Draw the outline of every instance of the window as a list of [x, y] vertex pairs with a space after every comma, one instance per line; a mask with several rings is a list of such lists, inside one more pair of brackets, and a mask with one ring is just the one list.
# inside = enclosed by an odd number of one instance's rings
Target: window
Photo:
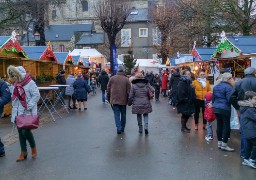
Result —
[[65, 50], [65, 46], [64, 45], [60, 45], [60, 52], [64, 52]]
[[152, 29], [153, 44], [154, 45], [158, 46], [161, 45], [161, 33], [159, 29], [157, 28], [153, 28], [155, 29]]
[[148, 37], [148, 28], [139, 28], [139, 37]]
[[122, 29], [121, 32], [121, 47], [130, 47], [131, 45], [131, 29]]
[[56, 10], [52, 10], [52, 19], [56, 19], [57, 15], [57, 14]]
[[80, 3], [82, 3], [82, 10], [83, 12], [88, 11], [88, 1], [84, 0]]

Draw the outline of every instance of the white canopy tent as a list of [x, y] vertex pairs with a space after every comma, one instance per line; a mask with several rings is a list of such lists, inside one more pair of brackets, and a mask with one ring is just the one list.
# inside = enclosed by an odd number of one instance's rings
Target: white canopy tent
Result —
[[75, 49], [69, 54], [72, 56], [80, 56], [80, 59], [89, 58], [89, 61], [93, 62], [96, 61], [97, 63], [101, 63], [104, 67], [106, 63], [106, 58], [99, 52], [95, 49], [91, 48], [93, 49]]
[[135, 66], [139, 66], [140, 69], [146, 72], [147, 71], [153, 71], [154, 73], [158, 73], [159, 71], [159, 69], [164, 68], [166, 68], [166, 66], [161, 64], [157, 61], [153, 59], [137, 59], [136, 64]]

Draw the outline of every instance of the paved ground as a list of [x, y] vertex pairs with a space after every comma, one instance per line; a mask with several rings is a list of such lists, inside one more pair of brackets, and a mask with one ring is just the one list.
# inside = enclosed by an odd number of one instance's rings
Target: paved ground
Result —
[[[205, 142], [204, 137], [205, 132], [201, 129], [197, 132], [193, 131], [189, 134], [184, 134], [180, 132], [180, 125], [179, 116], [167, 105], [167, 101], [163, 99], [159, 102], [153, 102], [154, 112], [150, 114], [149, 132], [149, 136], [139, 134], [135, 115], [132, 116], [130, 106], [127, 111], [127, 126], [124, 135], [117, 135], [116, 130], [114, 125], [113, 114], [109, 105], [105, 105], [100, 102], [101, 94], [89, 97], [89, 103], [88, 110], [80, 112], [74, 110], [72, 113], [63, 115], [65, 118], [57, 120], [56, 123], [50, 122], [34, 132], [39, 152], [38, 159], [32, 160], [30, 155], [27, 160], [16, 164], [15, 160], [19, 153], [19, 144], [15, 143], [6, 147], [7, 156], [0, 159], [0, 180], [69, 180], [73, 179], [78, 180], [115, 180], [119, 179], [124, 180], [138, 180], [142, 179], [157, 180], [187, 180], [185, 179], [194, 180], [204, 179], [211, 180], [238, 180], [243, 179], [250, 180], [254, 180], [256, 176], [256, 170], [241, 165], [241, 161], [238, 150], [239, 141], [237, 133], [233, 133], [231, 137], [231, 146], [236, 148], [237, 152], [229, 153], [218, 150], [216, 146], [216, 136], [213, 142], [209, 144]], [[12, 131], [9, 124], [8, 131]]]

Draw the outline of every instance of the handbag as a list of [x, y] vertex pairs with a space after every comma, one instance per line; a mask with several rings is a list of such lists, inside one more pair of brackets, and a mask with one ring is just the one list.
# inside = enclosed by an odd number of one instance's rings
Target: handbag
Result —
[[153, 99], [154, 98], [154, 94], [148, 86], [148, 90], [147, 95], [149, 100]]
[[17, 129], [37, 129], [39, 125], [39, 116], [37, 115], [32, 115], [32, 111], [30, 111], [31, 113], [31, 115], [27, 115], [23, 113], [22, 115], [19, 115], [15, 117], [17, 127], [19, 128]]

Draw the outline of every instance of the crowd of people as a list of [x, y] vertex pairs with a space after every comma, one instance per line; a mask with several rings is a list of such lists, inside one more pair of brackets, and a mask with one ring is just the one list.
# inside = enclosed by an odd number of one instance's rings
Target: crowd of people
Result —
[[[210, 142], [214, 138], [212, 127], [216, 119], [217, 123], [217, 147], [222, 150], [231, 152], [235, 150], [228, 146], [228, 141], [231, 135], [231, 127], [230, 129], [232, 107], [238, 112], [240, 118], [241, 144], [241, 157], [244, 158], [242, 164], [255, 168], [256, 150], [256, 70], [252, 66], [244, 70], [245, 77], [236, 83], [230, 72], [222, 72], [213, 88], [211, 88], [205, 70], [200, 70], [196, 75], [192, 73], [189, 67], [182, 70], [178, 68], [171, 71], [164, 71], [154, 75], [153, 72], [146, 72], [146, 74], [138, 69], [129, 78], [125, 74], [125, 67], [120, 65], [117, 74], [110, 77], [105, 70], [96, 76], [92, 76], [80, 73], [76, 76], [71, 72], [66, 79], [64, 70], [60, 71], [56, 78], [57, 83], [61, 84], [70, 85], [63, 91], [68, 99], [68, 106], [70, 109], [87, 110], [87, 101], [89, 92], [96, 96], [96, 88], [101, 87], [102, 103], [106, 104], [110, 104], [113, 111], [117, 134], [122, 134], [125, 130], [127, 105], [132, 107], [132, 113], [137, 115], [138, 131], [141, 135], [144, 129], [145, 136], [149, 134], [149, 114], [153, 111], [151, 101], [154, 97], [157, 102], [161, 93], [164, 99], [169, 97], [169, 101], [173, 108], [179, 114], [181, 114], [181, 133], [190, 133], [191, 131], [187, 124], [188, 120], [193, 116], [195, 132], [201, 128], [207, 130], [206, 141]], [[4, 105], [12, 100], [12, 112], [11, 121], [15, 123], [16, 116], [23, 114], [37, 114], [37, 106], [40, 96], [39, 91], [35, 82], [22, 66], [15, 67], [10, 65], [7, 70], [8, 76], [13, 88], [9, 88], [5, 81], [0, 80], [0, 113], [2, 113]], [[28, 156], [27, 149], [27, 140], [32, 150], [32, 158], [36, 158], [37, 154], [36, 144], [32, 133], [30, 129], [18, 129], [21, 153], [16, 162], [25, 160]], [[5, 156], [4, 147], [0, 138], [0, 157]], [[202, 126], [199, 126], [200, 119], [202, 119]]]

